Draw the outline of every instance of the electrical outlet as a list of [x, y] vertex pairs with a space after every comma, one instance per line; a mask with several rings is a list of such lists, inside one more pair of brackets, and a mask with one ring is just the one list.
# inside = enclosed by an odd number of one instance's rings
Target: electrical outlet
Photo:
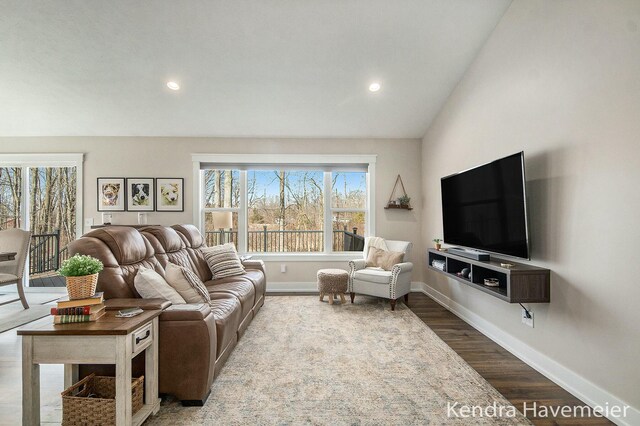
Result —
[[85, 227], [90, 227], [94, 225], [94, 219], [92, 218], [85, 218], [85, 219], [84, 223]]
[[527, 315], [527, 311], [523, 308], [522, 307], [521, 314], [522, 323], [532, 328], [534, 328], [534, 313], [530, 310], [528, 311], [529, 315], [529, 318]]
[[282, 264], [281, 263], [280, 268], [281, 273], [286, 273], [287, 268], [286, 264]]

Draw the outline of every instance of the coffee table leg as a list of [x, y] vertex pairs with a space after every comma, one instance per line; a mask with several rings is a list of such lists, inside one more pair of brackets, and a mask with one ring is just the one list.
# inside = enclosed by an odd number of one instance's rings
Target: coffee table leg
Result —
[[64, 388], [67, 389], [78, 381], [79, 377], [79, 366], [76, 364], [64, 364]]
[[156, 379], [157, 378], [158, 364], [158, 347], [159, 343], [158, 338], [159, 334], [158, 329], [159, 325], [158, 318], [154, 318], [152, 327], [153, 331], [153, 341], [150, 347], [147, 348], [145, 352], [145, 403], [154, 406], [153, 414], [155, 414], [159, 411], [158, 394], [158, 383]]
[[22, 376], [23, 382], [22, 387], [23, 391], [22, 412], [23, 425], [29, 426], [34, 425], [40, 425], [40, 373], [39, 364], [33, 364], [33, 336], [22, 336]]
[[118, 336], [116, 346], [116, 355], [117, 353], [116, 363], [116, 426], [130, 425], [132, 422], [132, 398], [131, 375], [132, 375], [131, 360], [132, 346], [131, 339], [126, 336]]

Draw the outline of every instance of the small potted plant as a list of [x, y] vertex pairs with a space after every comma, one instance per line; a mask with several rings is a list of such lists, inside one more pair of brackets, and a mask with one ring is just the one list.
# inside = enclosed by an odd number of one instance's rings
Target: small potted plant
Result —
[[408, 207], [410, 203], [411, 198], [407, 195], [406, 194], [398, 198], [398, 201], [400, 205], [404, 207]]
[[77, 254], [63, 262], [61, 267], [58, 271], [59, 274], [66, 277], [66, 285], [70, 300], [88, 298], [94, 296], [96, 289], [98, 277], [98, 273], [103, 270], [103, 265], [101, 261], [88, 255], [83, 255]]
[[441, 246], [442, 240], [437, 238], [432, 241], [436, 244], [435, 245], [436, 250], [441, 250]]

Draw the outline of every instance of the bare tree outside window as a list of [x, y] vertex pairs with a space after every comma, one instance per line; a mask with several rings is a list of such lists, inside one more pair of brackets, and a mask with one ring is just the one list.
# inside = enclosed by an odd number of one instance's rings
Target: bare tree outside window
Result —
[[[244, 172], [237, 170], [212, 170], [203, 171], [204, 195], [204, 226], [208, 245], [228, 243], [238, 244], [238, 232], [245, 232], [247, 252], [324, 252], [325, 226], [330, 226], [332, 251], [362, 251], [366, 221], [367, 172], [331, 172], [331, 192], [325, 195], [325, 172], [320, 170], [251, 170]], [[238, 228], [242, 195], [246, 197], [246, 210], [242, 215], [246, 218], [247, 228], [242, 230]], [[246, 181], [245, 196], [240, 185], [241, 174]], [[325, 206], [325, 197], [331, 200], [331, 206]], [[325, 217], [331, 217], [331, 223], [325, 225]], [[331, 216], [324, 214], [327, 208], [331, 210]]]

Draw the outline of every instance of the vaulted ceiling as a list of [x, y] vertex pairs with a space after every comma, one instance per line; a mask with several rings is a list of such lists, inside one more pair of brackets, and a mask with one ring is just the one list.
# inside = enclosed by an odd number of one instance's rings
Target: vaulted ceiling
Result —
[[[280, 137], [421, 137], [507, 8], [509, 0], [257, 0], [197, 1], [177, 0], [79, 0], [53, 1], [0, 0], [0, 136], [241, 136]], [[367, 89], [372, 82], [379, 82], [382, 88], [374, 94]], [[168, 90], [167, 81], [179, 82], [180, 91]]]

